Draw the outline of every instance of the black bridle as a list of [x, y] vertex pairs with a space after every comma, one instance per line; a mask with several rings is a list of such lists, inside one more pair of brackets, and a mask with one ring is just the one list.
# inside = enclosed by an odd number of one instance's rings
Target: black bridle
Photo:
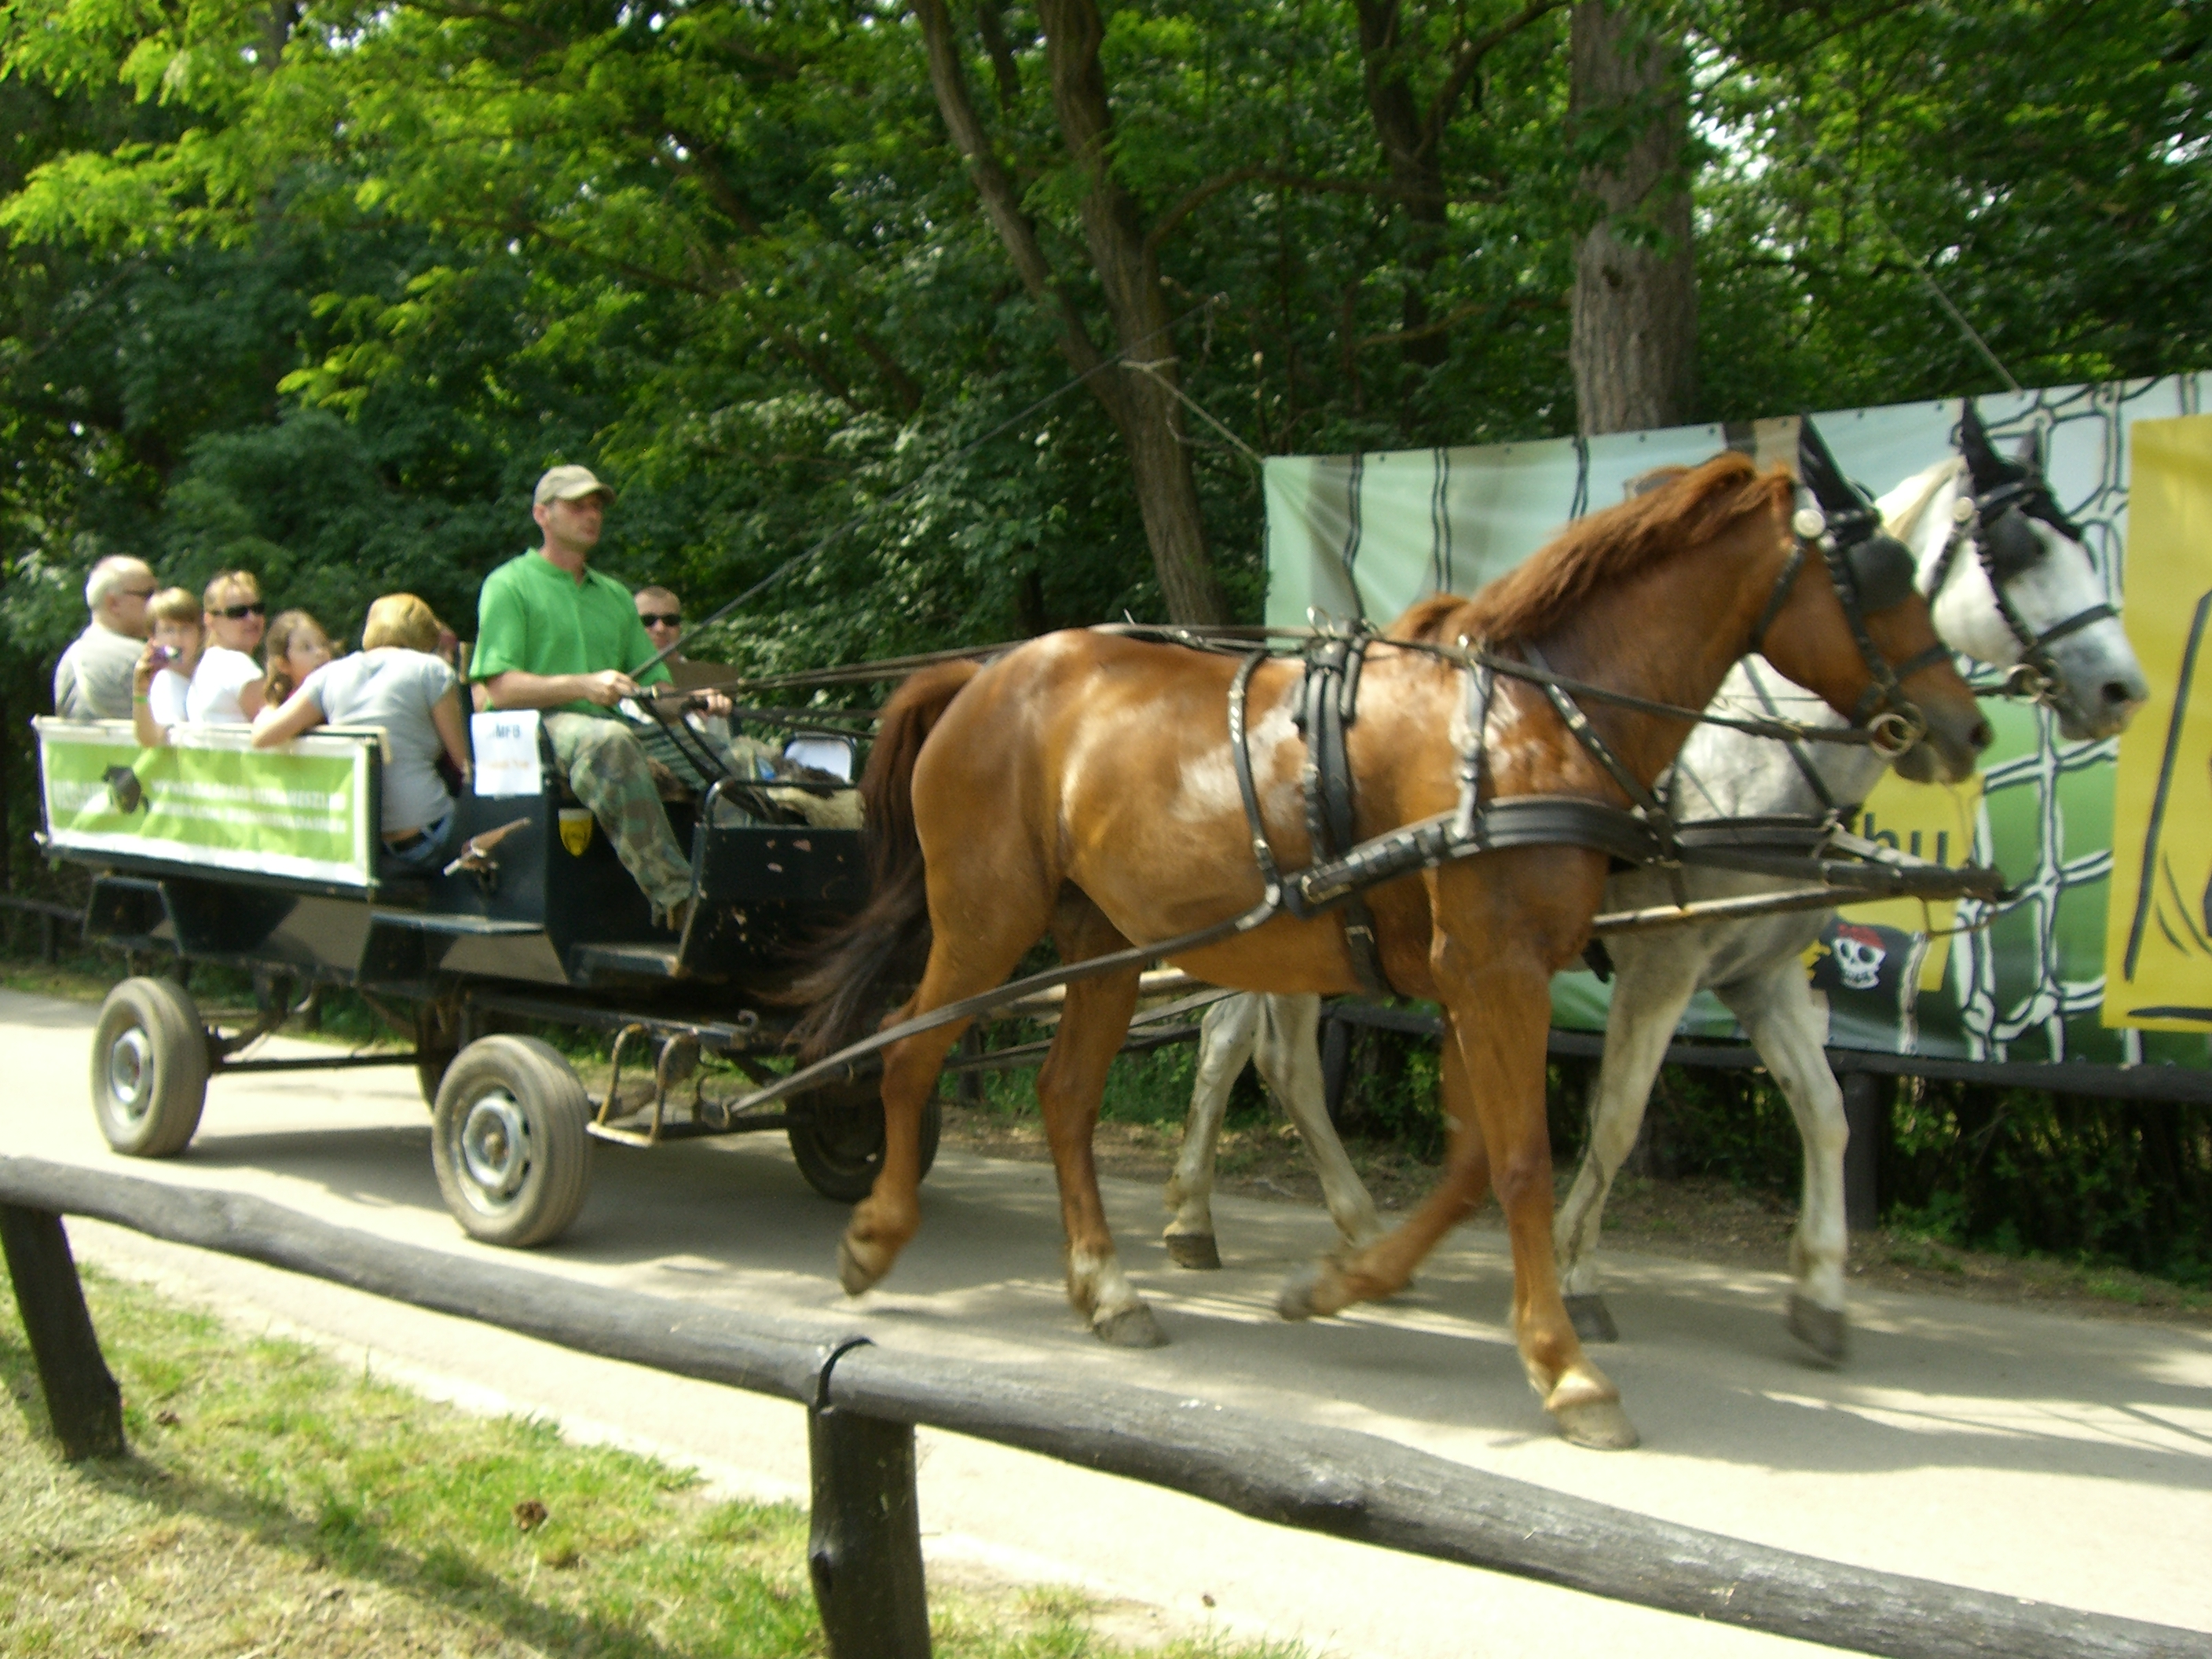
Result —
[[1997, 611], [2021, 648], [2019, 662], [2007, 678], [2006, 690], [2059, 711], [2064, 702], [2061, 676], [2048, 647], [2059, 640], [2118, 614], [2109, 602], [2087, 606], [2039, 633], [2027, 622], [2007, 592], [2008, 583], [2048, 557], [2049, 550], [2028, 522], [2036, 519], [2069, 541], [2080, 544], [2083, 532], [2057, 505], [2039, 469], [2024, 466], [2023, 476], [1960, 497], [1954, 505], [1953, 528], [1934, 566], [1926, 596], [1933, 606], [1956, 567], [1960, 551], [1971, 546], [1987, 578]]
[[1916, 569], [1911, 552], [1882, 528], [1879, 514], [1870, 504], [1834, 512], [1802, 507], [1792, 519], [1794, 547], [1747, 641], [1746, 654], [1763, 654], [1765, 635], [1791, 593], [1813, 550], [1819, 550], [1870, 680], [1850, 714], [1852, 728], [1866, 731], [1876, 750], [1893, 758], [1914, 746], [1929, 730], [1925, 715], [1903, 688], [1903, 679], [1949, 657], [1940, 641], [1902, 664], [1891, 665], [1872, 638], [1866, 617], [1902, 602], [1915, 591]]

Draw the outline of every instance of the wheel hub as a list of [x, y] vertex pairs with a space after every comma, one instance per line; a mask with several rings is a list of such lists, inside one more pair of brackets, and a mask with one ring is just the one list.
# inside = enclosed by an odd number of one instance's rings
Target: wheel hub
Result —
[[144, 1116], [150, 1103], [153, 1067], [150, 1041], [143, 1027], [133, 1026], [116, 1036], [107, 1054], [107, 1074], [111, 1095], [124, 1115], [134, 1122]]
[[475, 1101], [467, 1110], [459, 1137], [461, 1161], [471, 1183], [484, 1195], [494, 1200], [510, 1199], [520, 1187], [530, 1168], [529, 1130], [516, 1101], [503, 1091], [494, 1091]]

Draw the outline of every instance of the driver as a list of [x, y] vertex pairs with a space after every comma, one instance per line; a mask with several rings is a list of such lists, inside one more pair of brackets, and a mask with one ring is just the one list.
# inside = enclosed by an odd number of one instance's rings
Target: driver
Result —
[[[681, 931], [693, 894], [690, 864], [669, 827], [647, 754], [694, 785], [705, 783], [696, 766], [660, 726], [636, 724], [617, 714], [617, 704], [670, 681], [624, 586], [587, 564], [614, 493], [584, 466], [562, 465], [546, 471], [535, 487], [532, 516], [543, 532], [542, 544], [494, 569], [480, 591], [477, 641], [469, 665], [483, 708], [540, 710], [559, 771], [607, 834], [617, 854], [653, 904], [657, 922]], [[705, 692], [699, 699], [709, 714], [728, 714], [730, 704], [720, 693]], [[752, 775], [751, 757], [719, 757], [742, 775]]]

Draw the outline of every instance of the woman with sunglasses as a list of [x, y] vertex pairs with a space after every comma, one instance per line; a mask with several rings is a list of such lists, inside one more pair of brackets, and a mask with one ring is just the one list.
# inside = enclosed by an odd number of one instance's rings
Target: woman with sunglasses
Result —
[[257, 579], [249, 571], [234, 570], [217, 574], [206, 586], [203, 597], [209, 641], [193, 678], [187, 706], [190, 719], [196, 722], [249, 724], [264, 705], [263, 671], [252, 654], [260, 644], [266, 628], [267, 609]]

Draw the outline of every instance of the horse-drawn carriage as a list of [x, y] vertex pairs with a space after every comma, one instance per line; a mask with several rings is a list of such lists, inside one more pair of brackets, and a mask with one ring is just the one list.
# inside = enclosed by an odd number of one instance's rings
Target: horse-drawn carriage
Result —
[[[459, 858], [426, 875], [379, 868], [380, 732], [325, 727], [280, 750], [252, 750], [245, 727], [179, 727], [171, 747], [142, 749], [127, 724], [38, 720], [49, 857], [90, 872], [86, 935], [132, 954], [241, 970], [252, 979], [253, 1007], [228, 1017], [203, 1011], [179, 976], [131, 976], [108, 996], [95, 1030], [91, 1086], [100, 1127], [116, 1151], [143, 1157], [179, 1153], [196, 1133], [211, 1075], [412, 1063], [434, 1118], [434, 1159], [445, 1201], [465, 1230], [486, 1241], [521, 1246], [550, 1240], [572, 1221], [585, 1197], [594, 1139], [634, 1147], [700, 1136], [782, 1129], [805, 1178], [825, 1196], [848, 1202], [866, 1194], [881, 1156], [881, 1118], [872, 1081], [829, 1083], [768, 1111], [733, 1112], [704, 1086], [701, 1054], [723, 1055], [761, 1083], [791, 1018], [775, 1000], [793, 947], [843, 915], [866, 895], [857, 830], [770, 823], [747, 785], [717, 781], [700, 800], [666, 803], [679, 844], [689, 842], [699, 898], [679, 933], [655, 927], [648, 902], [544, 755], [534, 718], [523, 719], [458, 805]], [[299, 1014], [313, 987], [345, 986], [415, 1036], [414, 1050], [307, 1058], [253, 1058], [252, 1045]], [[614, 1038], [614, 1076], [591, 1093], [557, 1049], [517, 1030], [534, 1024], [598, 1032]], [[814, 738], [809, 758], [850, 767], [850, 741]], [[779, 785], [827, 794], [833, 785]]]
[[[1972, 489], [1916, 555], [1805, 426], [1799, 471], [1820, 505], [1796, 508], [1789, 479], [1729, 453], [1584, 520], [1476, 599], [1425, 599], [1385, 630], [1320, 631], [1289, 662], [1251, 634], [1115, 628], [1064, 634], [910, 678], [884, 712], [869, 778], [873, 894], [864, 893], [855, 832], [730, 822], [720, 783], [676, 824], [690, 834], [696, 899], [668, 939], [580, 809], [563, 807], [536, 751], [479, 770], [462, 855], [434, 880], [388, 881], [373, 866], [377, 770], [369, 734], [326, 732], [283, 757], [243, 754], [241, 732], [144, 753], [112, 728], [42, 725], [52, 854], [95, 866], [90, 931], [115, 942], [252, 969], [261, 981], [335, 981], [414, 1006], [417, 1063], [436, 1084], [434, 1156], [449, 1206], [473, 1235], [513, 1244], [550, 1238], [579, 1206], [588, 1145], [783, 1127], [810, 1181], [830, 1196], [860, 1198], [839, 1249], [840, 1282], [855, 1295], [883, 1279], [921, 1221], [914, 1189], [935, 1152], [937, 1077], [969, 1022], [1048, 987], [1067, 996], [1038, 1090], [1060, 1182], [1070, 1299], [1104, 1341], [1139, 1346], [1164, 1339], [1119, 1265], [1085, 1144], [1112, 1055], [1127, 1034], [1147, 963], [1166, 959], [1203, 981], [1286, 995], [1389, 988], [1443, 1006], [1443, 1099], [1455, 1133], [1437, 1191], [1391, 1234], [1316, 1263], [1285, 1285], [1278, 1310], [1297, 1319], [1392, 1295], [1441, 1235], [1494, 1189], [1515, 1241], [1517, 1342], [1528, 1375], [1568, 1437], [1592, 1447], [1634, 1443], [1616, 1389], [1583, 1354], [1556, 1276], [1541, 1081], [1550, 976], [1594, 935], [1770, 915], [1880, 896], [2000, 897], [1996, 871], [1942, 868], [1850, 836], [1838, 800], [1805, 813], [1690, 817], [1665, 775], [1699, 727], [1786, 740], [1791, 763], [1816, 783], [1801, 744], [1855, 746], [1923, 779], [1961, 779], [1991, 735], [1930, 614], [1970, 548], [2021, 688], [2079, 717], [2083, 682], [2058, 659], [2085, 631], [2118, 620], [2103, 598], [2047, 620], [2022, 614], [2007, 585], [2048, 587], [2060, 553], [2088, 568], [2032, 456], [2001, 461], [1969, 410], [1961, 429]], [[207, 1033], [189, 998], [166, 982], [132, 979], [109, 1000], [94, 1047], [94, 1091], [111, 1141], [129, 1152], [175, 1152], [196, 1126], [208, 1069], [352, 1063], [233, 1059], [287, 1012], [281, 994], [233, 1037]], [[596, 1103], [545, 1045], [485, 1030], [497, 1019], [540, 1019], [615, 1032], [615, 1075]], [[808, 1062], [777, 1075], [759, 1056], [794, 1029], [776, 1002], [793, 940], [849, 915], [809, 970]], [[1819, 723], [1713, 706], [1735, 662], [1754, 653], [1826, 706]], [[731, 1056], [758, 1086], [673, 1114], [674, 1093], [709, 1047]], [[641, 1038], [653, 1054], [647, 1127], [621, 1127], [625, 1045]], [[1664, 884], [1654, 903], [1601, 915], [1608, 870], [1638, 867]], [[1780, 880], [1781, 888], [1693, 900], [1695, 872]], [[2090, 678], [2105, 720], [2124, 720], [2136, 678]], [[922, 946], [928, 961], [896, 1023], [880, 1019]], [[1006, 981], [1046, 935], [1062, 966]]]

